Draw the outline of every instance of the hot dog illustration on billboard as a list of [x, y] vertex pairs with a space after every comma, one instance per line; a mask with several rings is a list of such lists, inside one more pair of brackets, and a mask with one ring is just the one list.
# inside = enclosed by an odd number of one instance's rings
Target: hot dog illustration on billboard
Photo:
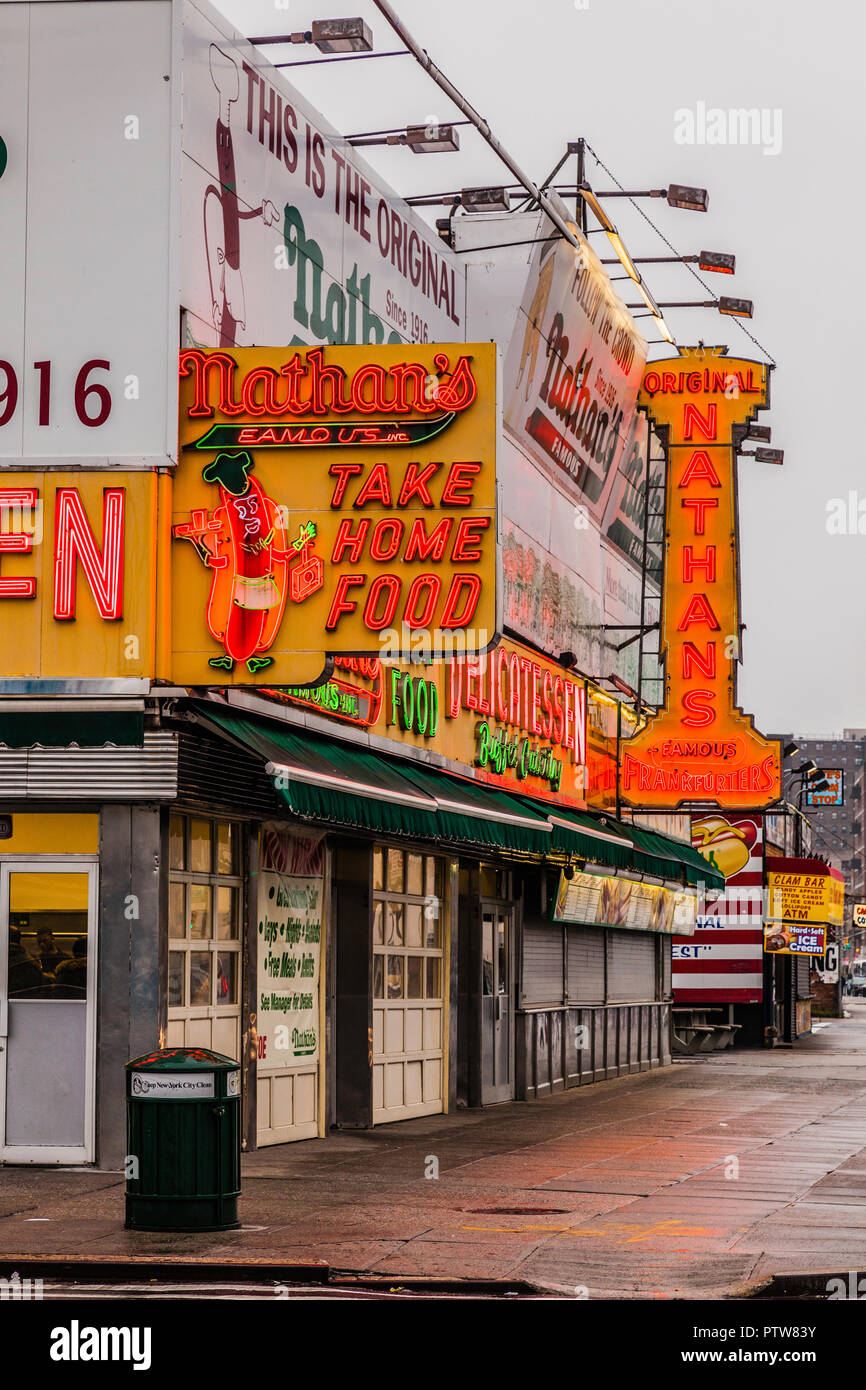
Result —
[[283, 512], [253, 475], [254, 461], [248, 451], [220, 454], [202, 470], [202, 478], [219, 486], [219, 504], [212, 513], [194, 510], [189, 521], [174, 526], [173, 535], [191, 540], [204, 564], [213, 572], [207, 607], [207, 626], [212, 636], [224, 646], [224, 655], [208, 659], [211, 667], [232, 671], [236, 663], [244, 663], [253, 675], [273, 664], [267, 654], [280, 628], [288, 595], [298, 603], [322, 586], [324, 578], [323, 562], [313, 552], [316, 530], [312, 521], [302, 527], [297, 540], [287, 539]]

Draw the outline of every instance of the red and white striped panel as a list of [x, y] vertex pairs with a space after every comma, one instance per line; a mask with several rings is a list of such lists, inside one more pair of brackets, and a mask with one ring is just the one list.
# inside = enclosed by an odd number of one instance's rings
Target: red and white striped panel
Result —
[[763, 828], [761, 816], [693, 815], [692, 819], [693, 845], [724, 870], [735, 869], [726, 878], [726, 894], [707, 908], [706, 914], [699, 916], [693, 937], [673, 937], [673, 987], [676, 1004], [759, 1003], [763, 997]]

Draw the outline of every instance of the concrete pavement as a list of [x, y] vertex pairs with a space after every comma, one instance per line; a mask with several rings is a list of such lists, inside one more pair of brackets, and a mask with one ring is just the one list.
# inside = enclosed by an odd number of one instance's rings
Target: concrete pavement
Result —
[[509, 1278], [606, 1298], [720, 1298], [789, 1271], [866, 1271], [866, 1001], [849, 1001], [850, 1018], [830, 1022], [791, 1049], [733, 1051], [679, 1060], [667, 1069], [612, 1081], [530, 1104], [512, 1104], [266, 1149], [245, 1158], [240, 1231], [198, 1235], [133, 1233], [123, 1230], [123, 1177], [97, 1171], [0, 1168], [0, 1259], [60, 1255], [70, 1259], [201, 1259], [227, 1262], [327, 1263], [335, 1268], [398, 1276]]

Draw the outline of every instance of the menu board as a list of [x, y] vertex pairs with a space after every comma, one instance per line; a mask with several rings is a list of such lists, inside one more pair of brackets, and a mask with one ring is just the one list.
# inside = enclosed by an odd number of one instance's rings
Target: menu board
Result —
[[695, 929], [697, 897], [695, 890], [678, 890], [621, 876], [607, 876], [585, 872], [574, 872], [570, 878], [562, 871], [553, 912], [553, 920], [679, 935], [692, 935]]

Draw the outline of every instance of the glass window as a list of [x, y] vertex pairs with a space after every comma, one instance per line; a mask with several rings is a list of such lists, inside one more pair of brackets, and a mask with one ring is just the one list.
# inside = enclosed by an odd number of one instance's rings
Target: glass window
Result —
[[418, 905], [406, 905], [404, 911], [405, 933], [406, 945], [412, 947], [422, 947], [425, 943], [422, 936], [422, 907]]
[[406, 857], [406, 893], [421, 896], [424, 890], [423, 883], [423, 861], [422, 856], [409, 853]]
[[441, 892], [439, 880], [440, 876], [438, 872], [440, 861], [429, 855], [425, 860], [425, 878], [424, 891], [425, 895], [431, 895], [440, 896]]
[[217, 872], [223, 874], [236, 875], [238, 871], [237, 866], [237, 837], [234, 832], [234, 827], [229, 823], [222, 822], [217, 825]]
[[506, 992], [508, 975], [506, 953], [506, 927], [505, 918], [501, 916], [497, 920], [498, 960], [498, 972], [497, 981], [499, 995]]
[[237, 973], [238, 953], [234, 951], [224, 951], [217, 953], [216, 976], [216, 1004], [232, 1004], [237, 1003]]
[[227, 940], [238, 939], [238, 914], [237, 910], [238, 890], [234, 887], [220, 885], [216, 888], [217, 904], [217, 937], [221, 940]]
[[373, 852], [373, 889], [380, 892], [384, 887], [384, 867], [383, 863], [384, 857], [383, 849], [375, 848]]
[[386, 944], [392, 946], [404, 945], [404, 909], [402, 904], [388, 903], [386, 907], [387, 916], [386, 933]]
[[426, 957], [426, 998], [431, 999], [441, 999], [441, 962], [440, 957]]
[[191, 819], [189, 826], [190, 845], [189, 850], [189, 867], [191, 871], [198, 873], [211, 873], [211, 824], [208, 820]]
[[440, 931], [440, 921], [439, 900], [434, 898], [426, 903], [423, 911], [424, 921], [424, 946], [429, 949], [440, 947], [441, 942]]
[[387, 888], [389, 892], [401, 893], [404, 891], [403, 884], [403, 855], [401, 851], [391, 849], [387, 850]]
[[403, 994], [403, 955], [388, 955], [387, 959], [388, 991], [387, 989], [388, 998], [401, 998]]
[[373, 913], [373, 944], [380, 945], [384, 944], [384, 906], [382, 902], [375, 902]]
[[184, 1006], [184, 970], [185, 952], [169, 952], [168, 991], [168, 1006]]
[[407, 973], [406, 978], [406, 997], [412, 999], [420, 999], [423, 995], [423, 972], [424, 958], [420, 956], [410, 956], [406, 958]]
[[183, 939], [186, 935], [186, 920], [184, 896], [185, 892], [184, 883], [170, 883], [169, 892], [169, 933], [171, 937]]
[[184, 834], [185, 822], [182, 816], [173, 814], [170, 818], [169, 831], [170, 857], [170, 868], [182, 870], [186, 868], [185, 861]]
[[211, 951], [195, 951], [190, 953], [189, 1002], [193, 1005], [208, 1005], [212, 1004], [211, 991]]
[[494, 965], [493, 942], [493, 924], [492, 917], [488, 914], [484, 914], [482, 926], [482, 995], [489, 996], [493, 994], [493, 979]]
[[192, 883], [189, 886], [189, 936], [195, 939], [205, 939], [211, 937], [211, 889], [209, 885]]
[[382, 954], [378, 953], [374, 955], [373, 968], [373, 997], [377, 999], [384, 999], [384, 963], [385, 959]]

